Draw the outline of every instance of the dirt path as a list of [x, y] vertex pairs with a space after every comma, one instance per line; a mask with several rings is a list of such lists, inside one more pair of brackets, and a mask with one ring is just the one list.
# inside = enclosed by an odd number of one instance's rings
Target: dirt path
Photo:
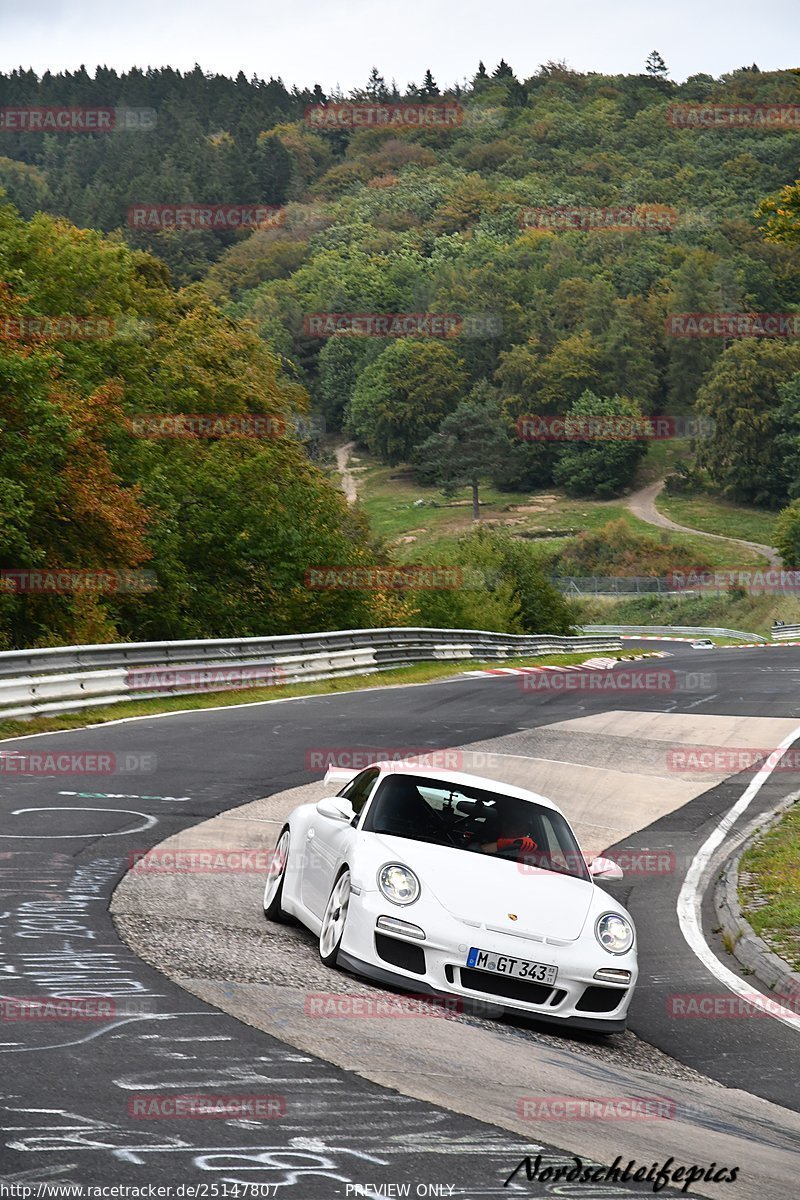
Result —
[[664, 480], [660, 480], [633, 493], [626, 499], [626, 505], [635, 516], [645, 522], [658, 527], [676, 532], [694, 535], [739, 545], [766, 557], [771, 566], [780, 567], [781, 561], [778, 551], [774, 548], [742, 539], [715, 534], [677, 524], [659, 512], [655, 504], [656, 498], [664, 486]]
[[354, 447], [355, 442], [348, 442], [336, 447], [336, 462], [337, 470], [340, 476], [340, 484], [349, 504], [354, 504], [357, 499], [357, 490], [355, 478], [349, 467], [350, 455]]

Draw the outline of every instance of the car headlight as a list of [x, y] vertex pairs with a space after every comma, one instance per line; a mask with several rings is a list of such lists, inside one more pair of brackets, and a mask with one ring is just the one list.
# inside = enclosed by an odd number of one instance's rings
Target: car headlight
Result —
[[413, 903], [420, 896], [421, 886], [418, 878], [408, 867], [397, 863], [389, 863], [380, 868], [378, 875], [378, 885], [383, 896], [394, 904], [405, 905]]
[[623, 954], [631, 949], [634, 939], [634, 930], [632, 924], [624, 917], [616, 913], [605, 913], [598, 918], [595, 927], [595, 936], [602, 947], [611, 954]]

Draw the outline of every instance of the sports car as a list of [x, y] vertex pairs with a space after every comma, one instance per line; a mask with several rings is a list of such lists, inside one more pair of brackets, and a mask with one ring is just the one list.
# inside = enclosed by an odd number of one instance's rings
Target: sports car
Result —
[[274, 922], [295, 918], [318, 936], [321, 962], [404, 990], [491, 1004], [494, 1009], [608, 1033], [622, 1031], [637, 977], [636, 934], [629, 913], [593, 881], [622, 877], [619, 865], [604, 857], [585, 858], [565, 816], [553, 802], [537, 793], [469, 774], [385, 761], [358, 772], [331, 768], [325, 782], [341, 785], [338, 794], [296, 807], [281, 831], [270, 864], [263, 900], [265, 916]]

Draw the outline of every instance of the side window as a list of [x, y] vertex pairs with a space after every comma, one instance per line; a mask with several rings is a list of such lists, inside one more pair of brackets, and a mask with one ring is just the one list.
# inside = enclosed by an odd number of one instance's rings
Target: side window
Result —
[[358, 775], [340, 792], [341, 796], [349, 800], [358, 818], [370, 793], [374, 783], [378, 776], [379, 772], [377, 768], [369, 768]]

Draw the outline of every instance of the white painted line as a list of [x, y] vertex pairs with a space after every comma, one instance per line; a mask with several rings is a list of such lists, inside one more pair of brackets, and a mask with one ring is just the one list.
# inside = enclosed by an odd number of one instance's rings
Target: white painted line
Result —
[[782, 740], [751, 781], [740, 798], [727, 812], [693, 859], [681, 889], [677, 904], [677, 913], [681, 931], [689, 947], [706, 968], [728, 989], [746, 1000], [753, 1007], [758, 1008], [796, 1031], [800, 1030], [800, 1014], [755, 991], [719, 960], [705, 941], [700, 918], [700, 885], [703, 874], [714, 852], [721, 844], [741, 814], [747, 809], [775, 768], [785, 752], [800, 736], [799, 726]]
[[[227, 1015], [221, 1012], [209, 1012], [197, 1010], [185, 1012], [157, 1014], [142, 1014], [113, 1021], [90, 1033], [75, 1040], [62, 1043], [35, 1045], [23, 1045], [16, 1043], [0, 1043], [0, 1052], [10, 1053], [39, 1052], [80, 1045], [96, 1039], [117, 1028], [139, 1021], [161, 1021], [179, 1019], [189, 1016], [196, 1017], [217, 1017]], [[32, 1111], [47, 1112], [53, 1110], [30, 1110]]]
[[134, 828], [106, 833], [79, 833], [67, 835], [37, 835], [29, 834], [13, 835], [5, 833], [0, 834], [0, 838], [18, 840], [69, 840], [77, 838], [92, 838], [122, 836], [145, 831], [158, 823], [158, 818], [152, 815], [133, 810], [90, 807], [83, 808], [71, 806], [55, 807], [50, 806], [12, 810], [10, 815], [19, 815], [31, 812], [43, 812], [50, 811], [59, 812], [72, 811], [85, 812], [90, 811], [137, 815], [143, 818], [146, 823], [138, 825]]

